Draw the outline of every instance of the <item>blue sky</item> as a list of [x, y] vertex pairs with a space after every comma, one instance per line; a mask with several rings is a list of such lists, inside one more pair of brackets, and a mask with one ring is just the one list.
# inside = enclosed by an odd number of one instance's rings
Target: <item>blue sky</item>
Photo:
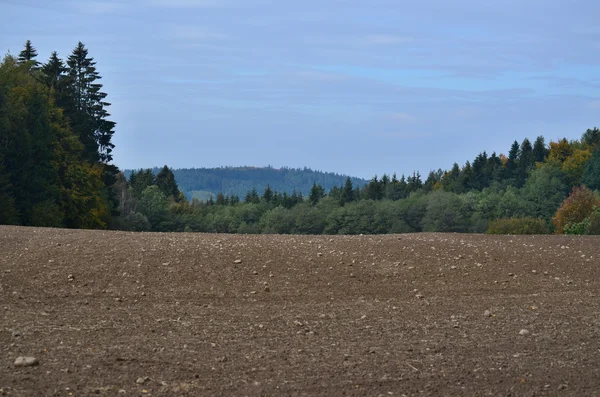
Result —
[[506, 0], [502, 1], [448, 0], [302, 0], [0, 0], [0, 50], [17, 54], [25, 40], [31, 39], [44, 62], [53, 49], [64, 59], [81, 39], [97, 62], [111, 106], [112, 119], [117, 122], [115, 163], [123, 169], [167, 165], [178, 168], [241, 165], [307, 167], [365, 177], [387, 173], [426, 173], [433, 168], [449, 169], [454, 161], [472, 160], [481, 150], [506, 152], [512, 141], [544, 135], [549, 140], [578, 138], [586, 129], [600, 124], [600, 2], [593, 0]]

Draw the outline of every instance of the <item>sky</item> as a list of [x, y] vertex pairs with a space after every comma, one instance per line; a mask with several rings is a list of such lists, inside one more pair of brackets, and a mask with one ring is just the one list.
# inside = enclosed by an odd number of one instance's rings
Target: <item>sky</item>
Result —
[[0, 51], [17, 55], [26, 39], [32, 41], [44, 63], [55, 49], [64, 60], [80, 40], [95, 60], [111, 105], [111, 119], [116, 122], [114, 161], [121, 169], [168, 165], [173, 168], [231, 166], [305, 167], [367, 178], [385, 173], [410, 174], [416, 170], [425, 175], [432, 169], [450, 169], [455, 161], [462, 165], [482, 151], [506, 153], [512, 142], [544, 135], [547, 140], [578, 139], [585, 130], [600, 124], [600, 3], [596, 0], [427, 0], [413, 1], [387, 0], [0, 0]]

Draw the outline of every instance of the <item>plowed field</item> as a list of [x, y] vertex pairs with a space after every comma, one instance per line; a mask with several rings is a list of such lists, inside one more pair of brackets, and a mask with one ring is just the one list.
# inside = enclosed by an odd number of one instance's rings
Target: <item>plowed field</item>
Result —
[[[5, 227], [0, 227], [0, 395], [17, 396], [136, 396], [351, 395], [386, 396], [461, 395], [493, 396], [600, 395], [600, 239], [592, 237], [425, 234], [374, 236], [256, 236], [196, 234], [159, 234]], [[36, 357], [40, 364], [26, 368], [13, 365], [18, 356]]]

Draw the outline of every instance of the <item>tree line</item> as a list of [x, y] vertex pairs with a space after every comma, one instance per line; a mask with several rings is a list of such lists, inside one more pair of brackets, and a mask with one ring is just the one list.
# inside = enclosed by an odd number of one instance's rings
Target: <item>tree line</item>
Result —
[[[544, 137], [539, 136], [532, 142], [528, 139], [512, 144], [507, 155], [483, 152], [461, 166], [456, 163], [448, 170], [431, 171], [425, 180], [417, 171], [408, 176], [375, 176], [364, 185], [357, 185], [348, 177], [343, 184], [327, 190], [315, 181], [306, 197], [300, 192], [279, 192], [268, 186], [261, 192], [251, 189], [242, 197], [220, 193], [216, 199], [186, 201], [181, 192], [166, 193], [152, 179], [152, 169], [136, 171], [128, 180], [122, 179], [122, 197], [126, 197], [131, 211], [119, 226], [130, 230], [217, 232], [236, 233], [360, 234], [424, 232], [548, 233], [553, 231], [579, 234], [593, 232], [595, 208], [600, 206], [600, 201], [589, 200], [591, 196], [597, 198], [600, 187], [600, 130], [593, 128], [586, 131], [578, 141], [563, 139], [547, 144]], [[562, 215], [569, 200], [574, 201], [568, 213], [566, 217]], [[160, 173], [172, 173], [166, 165]], [[584, 195], [587, 205], [579, 204]]]
[[[79, 42], [64, 62], [54, 51], [45, 63], [38, 62], [36, 50], [28, 40], [18, 57], [6, 55], [0, 66], [0, 224], [149, 231], [179, 231], [247, 233], [354, 234], [422, 232], [427, 231], [452, 232], [535, 233], [551, 232], [581, 234], [595, 233], [600, 227], [600, 199], [600, 130], [596, 128], [586, 130], [580, 139], [546, 142], [544, 137], [512, 143], [507, 155], [482, 152], [462, 166], [456, 163], [448, 170], [432, 170], [425, 179], [417, 171], [408, 176], [382, 175], [365, 182], [347, 177], [342, 182], [338, 175], [320, 173], [307, 190], [301, 171], [292, 169], [257, 171], [249, 168], [224, 168], [221, 172], [235, 179], [246, 178], [254, 172], [263, 176], [275, 170], [300, 188], [290, 190], [248, 185], [245, 193], [224, 191], [205, 199], [187, 199], [173, 170], [166, 166], [159, 170], [144, 169], [131, 172], [127, 177], [111, 164], [115, 123], [110, 120], [109, 107], [94, 60], [83, 43]], [[337, 178], [338, 183], [324, 186]]]
[[[180, 189], [189, 200], [195, 198], [205, 201], [211, 198], [215, 201], [220, 193], [224, 195], [244, 197], [247, 192], [253, 189], [262, 192], [268, 185], [271, 189], [290, 194], [294, 191], [307, 195], [313, 183], [319, 184], [328, 190], [335, 186], [343, 183], [347, 176], [334, 173], [317, 171], [307, 168], [290, 168], [286, 167], [276, 168], [270, 166], [264, 167], [246, 167], [192, 168], [172, 169]], [[358, 178], [350, 178], [355, 185], [362, 185], [368, 181]], [[123, 170], [127, 179], [133, 170]], [[160, 168], [151, 168], [155, 174], [160, 173]]]
[[107, 94], [102, 91], [101, 77], [84, 44], [79, 42], [64, 62], [54, 51], [45, 64], [37, 61], [38, 52], [28, 40], [18, 56], [6, 55], [0, 65], [0, 224], [8, 224], [81, 228], [104, 228], [108, 226], [118, 202], [111, 188], [118, 174], [118, 168], [111, 164], [115, 123], [109, 120]]

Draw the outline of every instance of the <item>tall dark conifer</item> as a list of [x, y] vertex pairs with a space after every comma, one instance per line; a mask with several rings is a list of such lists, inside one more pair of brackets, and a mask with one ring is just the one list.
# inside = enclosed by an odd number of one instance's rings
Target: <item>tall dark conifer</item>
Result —
[[112, 150], [114, 146], [111, 141], [114, 131], [115, 123], [107, 119], [110, 115], [106, 109], [110, 104], [104, 100], [108, 94], [101, 91], [102, 85], [96, 82], [101, 78], [96, 69], [96, 63], [93, 58], [88, 56], [88, 50], [80, 41], [67, 60], [69, 84], [73, 99], [72, 117], [74, 129], [78, 132], [85, 147], [86, 158], [91, 161], [111, 162], [112, 158]]
[[40, 63], [34, 59], [39, 55], [36, 50], [33, 46], [30, 40], [27, 40], [22, 51], [19, 53], [18, 60], [18, 64], [25, 64], [29, 63], [31, 69], [37, 69]]

